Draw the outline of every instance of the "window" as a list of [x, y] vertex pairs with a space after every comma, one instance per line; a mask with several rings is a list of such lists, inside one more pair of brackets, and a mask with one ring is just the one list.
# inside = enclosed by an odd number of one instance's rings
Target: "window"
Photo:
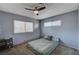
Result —
[[26, 22], [15, 20], [14, 21], [14, 33], [18, 33], [29, 32], [33, 32], [33, 23], [31, 22]]
[[14, 23], [14, 33], [18, 33], [25, 32], [25, 25], [24, 27], [25, 23], [26, 22], [18, 21], [15, 20]]
[[61, 26], [61, 21], [59, 20], [55, 21], [49, 22], [44, 23], [45, 28], [46, 27], [55, 26]]
[[33, 23], [31, 22], [26, 22], [25, 24], [26, 28], [26, 32], [33, 32]]

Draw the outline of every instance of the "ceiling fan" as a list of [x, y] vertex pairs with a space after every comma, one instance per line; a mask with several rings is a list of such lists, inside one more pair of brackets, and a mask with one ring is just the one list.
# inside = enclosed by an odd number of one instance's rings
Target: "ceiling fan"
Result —
[[32, 11], [37, 15], [39, 15], [39, 11], [41, 11], [47, 8], [43, 5], [41, 4], [43, 3], [38, 3], [42, 5], [40, 7], [38, 6], [34, 7], [34, 9], [26, 8], [24, 9], [27, 10]]

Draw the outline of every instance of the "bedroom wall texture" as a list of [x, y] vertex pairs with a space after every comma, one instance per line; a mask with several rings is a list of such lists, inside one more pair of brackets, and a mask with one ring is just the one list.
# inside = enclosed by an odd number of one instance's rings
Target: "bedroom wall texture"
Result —
[[[45, 19], [41, 21], [41, 30], [42, 30], [41, 34], [42, 36], [47, 35], [51, 35], [57, 37], [58, 37], [67, 45], [71, 47], [79, 49], [78, 42], [78, 11], [74, 11], [72, 12], [71, 12], [60, 15], [48, 18]], [[57, 26], [56, 28], [56, 26], [48, 27], [44, 27], [44, 23], [47, 22], [55, 21], [56, 20], [61, 20], [61, 26]]]
[[1, 29], [0, 34], [0, 38], [6, 38], [13, 37], [14, 45], [21, 43], [30, 39], [34, 39], [39, 37], [40, 36], [40, 32], [39, 28], [35, 29], [34, 27], [34, 31], [29, 33], [30, 32], [26, 33], [19, 33], [15, 34], [13, 30], [14, 30], [13, 25], [13, 20], [19, 20], [26, 21], [30, 21], [36, 24], [36, 23], [39, 24], [39, 21], [37, 21], [34, 19], [22, 16], [18, 15], [12, 14], [5, 12], [0, 11], [0, 31]]
[[79, 7], [78, 9], [78, 48], [79, 46]]

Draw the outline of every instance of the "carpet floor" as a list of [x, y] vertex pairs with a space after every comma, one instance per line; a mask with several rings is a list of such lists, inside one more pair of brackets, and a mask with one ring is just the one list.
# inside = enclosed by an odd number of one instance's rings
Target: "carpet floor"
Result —
[[[19, 45], [9, 49], [2, 51], [0, 51], [0, 55], [35, 55], [27, 46], [25, 43], [20, 45]], [[60, 46], [56, 48], [56, 50], [51, 54], [54, 55], [79, 55], [79, 51], [75, 49], [73, 49], [69, 47], [62, 45], [60, 45]]]

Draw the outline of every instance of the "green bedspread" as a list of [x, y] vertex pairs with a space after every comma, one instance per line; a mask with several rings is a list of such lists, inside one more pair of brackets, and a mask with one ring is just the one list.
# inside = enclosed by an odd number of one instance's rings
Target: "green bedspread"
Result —
[[28, 44], [29, 44], [32, 49], [33, 47], [33, 50], [35, 50], [41, 54], [45, 54], [43, 55], [50, 54], [59, 44], [59, 42], [57, 41], [50, 41], [43, 38], [35, 40], [28, 42]]

